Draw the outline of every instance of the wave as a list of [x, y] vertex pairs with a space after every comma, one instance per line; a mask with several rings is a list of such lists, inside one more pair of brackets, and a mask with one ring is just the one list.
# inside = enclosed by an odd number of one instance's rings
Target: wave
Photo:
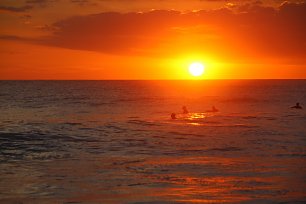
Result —
[[61, 134], [48, 134], [37, 132], [33, 132], [17, 133], [0, 133], [0, 156], [1, 154], [0, 161], [3, 162], [7, 162], [11, 160], [47, 160], [68, 158], [72, 156], [73, 148], [78, 148], [80, 144], [86, 144], [97, 143], [101, 141], [91, 137], [85, 137]]

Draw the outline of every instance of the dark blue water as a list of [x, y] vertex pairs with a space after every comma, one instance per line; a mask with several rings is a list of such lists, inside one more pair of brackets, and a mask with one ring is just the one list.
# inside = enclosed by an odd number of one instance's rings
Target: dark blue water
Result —
[[[306, 199], [306, 80], [260, 80], [218, 81], [0, 81], [0, 203], [198, 203], [304, 203]], [[305, 109], [299, 110], [289, 108], [299, 101]], [[183, 104], [189, 109], [189, 114], [181, 114]], [[220, 112], [209, 112], [212, 106], [216, 106]], [[177, 120], [170, 119], [170, 113], [176, 113]]]

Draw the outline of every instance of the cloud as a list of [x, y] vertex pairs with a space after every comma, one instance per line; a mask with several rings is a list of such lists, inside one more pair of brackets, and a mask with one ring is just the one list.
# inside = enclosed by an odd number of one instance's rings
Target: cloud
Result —
[[20, 7], [4, 6], [0, 6], [0, 13], [1, 11], [10, 12], [24, 12], [28, 10], [33, 8], [32, 6], [28, 5]]
[[34, 42], [32, 39], [32, 41], [26, 38], [21, 37], [12, 35], [0, 35], [0, 39], [3, 40], [7, 40], [22, 41], [27, 41]]
[[30, 6], [43, 8], [48, 6], [49, 4], [54, 3], [62, 3], [58, 0], [27, 0], [25, 1], [26, 5], [30, 5]]
[[58, 0], [27, 0], [26, 3], [29, 4], [45, 4], [49, 2], [55, 2]]
[[237, 31], [239, 34], [243, 34], [248, 41], [252, 42], [253, 45], [260, 48], [268, 54], [281, 54], [285, 56], [300, 56], [306, 54], [306, 33], [306, 28], [305, 24], [306, 20], [306, 3], [288, 3], [283, 4], [277, 9], [258, 6], [252, 7], [244, 13], [239, 15], [241, 17], [240, 24], [246, 26], [243, 28], [238, 28]]
[[90, 2], [89, 0], [70, 0], [70, 2], [80, 4], [86, 4]]
[[52, 35], [43, 38], [37, 39], [37, 42], [53, 46], [82, 50], [87, 50], [113, 54], [130, 55], [165, 56], [196, 52], [228, 59], [239, 59], [237, 57], [255, 59], [254, 55], [263, 58], [277, 58], [306, 59], [306, 3], [294, 3], [286, 2], [282, 4], [277, 8], [267, 7], [258, 2], [233, 7], [214, 10], [201, 10], [196, 12], [182, 13], [177, 11], [165, 10], [157, 10], [141, 13], [134, 12], [126, 13], [108, 12], [90, 15], [81, 16], [77, 16], [62, 20], [47, 26], [49, 31], [52, 31]]
[[0, 5], [0, 12], [9, 12], [20, 13], [25, 12], [34, 8], [37, 5], [44, 6], [48, 3], [55, 2], [58, 0], [29, 0], [25, 1], [25, 6], [16, 7], [12, 6]]
[[76, 4], [80, 6], [98, 6], [98, 5], [96, 1], [84, 0], [70, 0], [71, 3]]
[[85, 16], [79, 16], [60, 21], [52, 25], [54, 29], [54, 35], [49, 38], [47, 42], [54, 45], [75, 49], [91, 50], [109, 53], [131, 53], [136, 51], [134, 50], [142, 49], [145, 47], [150, 48], [153, 44], [160, 43], [160, 37], [168, 32], [174, 25], [182, 25], [178, 22], [175, 22], [181, 14], [175, 11], [158, 11], [160, 10], [143, 13], [128, 13], [124, 14], [111, 12]]

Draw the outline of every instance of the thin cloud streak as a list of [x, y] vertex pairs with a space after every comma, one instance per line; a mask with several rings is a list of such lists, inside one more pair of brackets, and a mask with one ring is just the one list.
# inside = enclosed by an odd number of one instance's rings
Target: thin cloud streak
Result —
[[28, 11], [28, 10], [33, 8], [32, 6], [28, 5], [20, 7], [6, 6], [0, 6], [0, 13], [1, 11], [10, 12], [23, 12]]

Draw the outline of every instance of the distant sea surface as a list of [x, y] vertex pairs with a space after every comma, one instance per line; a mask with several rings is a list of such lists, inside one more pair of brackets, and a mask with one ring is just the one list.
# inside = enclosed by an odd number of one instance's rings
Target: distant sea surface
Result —
[[[0, 203], [151, 203], [306, 203], [306, 80], [206, 80], [202, 81], [0, 81]], [[302, 110], [290, 109], [298, 102], [303, 106]], [[189, 114], [182, 114], [182, 105], [187, 107]], [[176, 113], [177, 120], [170, 119], [171, 113]], [[209, 112], [214, 105], [220, 112]]]

